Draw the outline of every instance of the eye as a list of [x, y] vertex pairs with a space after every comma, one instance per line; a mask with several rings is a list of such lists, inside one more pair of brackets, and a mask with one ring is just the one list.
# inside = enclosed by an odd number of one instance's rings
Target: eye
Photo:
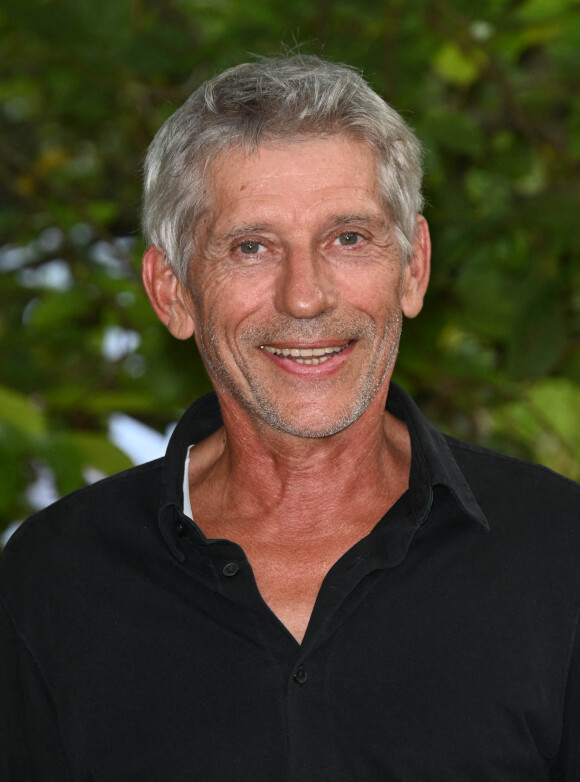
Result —
[[256, 241], [247, 241], [239, 244], [239, 249], [241, 253], [249, 255], [254, 255], [258, 254], [261, 250], [265, 249], [264, 245]]
[[352, 246], [358, 244], [364, 237], [360, 234], [356, 232], [352, 231], [348, 231], [340, 234], [336, 239], [334, 243], [339, 244], [343, 246]]

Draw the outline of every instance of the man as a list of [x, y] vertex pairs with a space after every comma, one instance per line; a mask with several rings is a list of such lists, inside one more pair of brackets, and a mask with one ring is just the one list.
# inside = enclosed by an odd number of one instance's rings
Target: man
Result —
[[429, 277], [430, 241], [420, 204], [420, 146], [401, 118], [350, 69], [308, 57], [292, 57], [236, 67], [205, 83], [163, 126], [150, 148], [146, 169], [144, 283], [155, 311], [177, 339], [196, 339], [217, 394], [195, 402], [178, 424], [164, 459], [123, 473], [63, 499], [22, 526], [4, 554], [2, 574], [3, 632], [3, 780], [127, 780], [466, 781], [580, 780], [578, 752], [580, 653], [575, 644], [580, 595], [579, 487], [546, 470], [444, 437], [428, 424], [410, 399], [391, 382], [403, 318], [420, 312]]

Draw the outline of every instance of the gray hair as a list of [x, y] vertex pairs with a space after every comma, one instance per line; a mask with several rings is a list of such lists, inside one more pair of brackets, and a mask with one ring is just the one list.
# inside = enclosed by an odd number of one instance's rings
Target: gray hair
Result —
[[186, 282], [189, 263], [194, 251], [196, 223], [207, 206], [206, 172], [213, 161], [225, 150], [239, 148], [252, 152], [261, 144], [312, 135], [322, 136], [345, 135], [367, 143], [377, 159], [379, 184], [385, 203], [391, 214], [404, 261], [410, 257], [416, 232], [416, 216], [421, 210], [422, 153], [420, 143], [400, 115], [370, 88], [359, 72], [349, 66], [324, 61], [315, 56], [295, 55], [288, 57], [266, 59], [233, 67], [202, 84], [160, 128], [149, 148], [145, 165], [143, 228], [148, 243], [158, 246], [182, 282]]

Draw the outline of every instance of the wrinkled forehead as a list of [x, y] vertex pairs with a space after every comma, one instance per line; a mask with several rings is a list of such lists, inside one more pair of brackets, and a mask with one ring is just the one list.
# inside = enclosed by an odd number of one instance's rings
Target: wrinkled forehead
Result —
[[[310, 145], [328, 141], [338, 141], [342, 146], [345, 159], [349, 158], [355, 149], [359, 150], [364, 149], [373, 158], [378, 178], [381, 167], [379, 156], [374, 146], [357, 133], [342, 133], [320, 132], [318, 133], [305, 133], [279, 137], [264, 136], [258, 144], [248, 144], [241, 141], [234, 141], [213, 153], [206, 159], [203, 175], [204, 182], [209, 196], [211, 189], [211, 180], [215, 172], [232, 166], [233, 160], [242, 160], [246, 161], [259, 160], [263, 152], [279, 153], [281, 160], [287, 151], [304, 149]], [[274, 159], [271, 154], [269, 158]]]
[[326, 183], [338, 189], [347, 185], [354, 191], [357, 187], [380, 195], [382, 191], [381, 167], [376, 153], [372, 146], [355, 135], [339, 134], [304, 134], [296, 136], [279, 138], [266, 138], [259, 145], [245, 146], [239, 143], [234, 143], [219, 151], [207, 161], [203, 177], [204, 213], [227, 209], [230, 203], [255, 195], [261, 189], [267, 198], [269, 192], [276, 195], [285, 192], [284, 188], [301, 187], [306, 200]]

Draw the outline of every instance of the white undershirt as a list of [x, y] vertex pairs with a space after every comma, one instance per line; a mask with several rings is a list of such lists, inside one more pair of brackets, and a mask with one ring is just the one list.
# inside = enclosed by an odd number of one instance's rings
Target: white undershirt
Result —
[[195, 444], [191, 444], [188, 449], [185, 462], [183, 485], [183, 513], [193, 520], [193, 515], [191, 505], [189, 487], [189, 474], [190, 452]]

